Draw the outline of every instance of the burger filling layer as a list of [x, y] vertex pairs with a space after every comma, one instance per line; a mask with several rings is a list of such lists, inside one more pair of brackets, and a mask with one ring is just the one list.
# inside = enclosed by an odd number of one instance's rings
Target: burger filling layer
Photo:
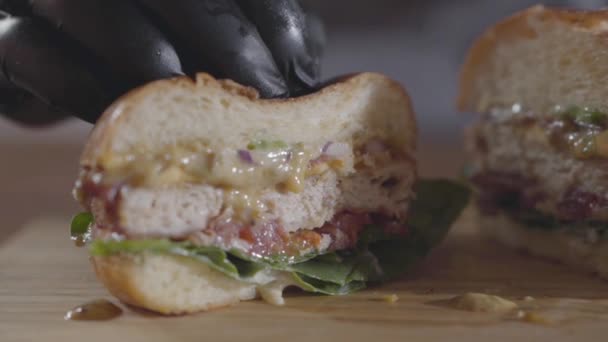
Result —
[[[395, 206], [400, 213], [388, 213], [385, 208], [355, 207], [342, 207], [317, 227], [287, 228], [273, 213], [280, 203], [268, 200], [268, 192], [283, 194], [304, 192], [308, 180], [347, 176], [366, 169], [383, 169], [395, 165], [399, 166], [375, 181], [379, 183], [373, 186], [388, 194], [405, 187], [409, 190], [401, 195], [408, 199], [412, 180], [411, 161], [395, 149], [378, 139], [373, 139], [358, 149], [348, 144], [328, 142], [320, 146], [289, 145], [280, 141], [254, 141], [240, 149], [211, 150], [203, 145], [175, 147], [156, 155], [141, 153], [104, 164], [110, 166], [103, 170], [84, 170], [76, 186], [76, 197], [97, 216], [94, 237], [104, 239], [112, 236], [127, 239], [134, 239], [166, 237], [176, 241], [188, 241], [196, 245], [215, 246], [225, 249], [237, 249], [254, 256], [296, 258], [312, 253], [330, 252], [355, 247], [360, 233], [366, 225], [381, 224], [383, 231], [398, 236], [406, 234], [407, 230], [402, 221], [408, 206], [406, 200]], [[120, 218], [121, 200], [132, 189], [161, 189], [201, 183], [219, 192], [222, 201], [215, 214], [200, 226], [194, 226], [183, 234], [133, 234]], [[321, 199], [329, 205], [335, 205], [329, 200]]]
[[572, 233], [585, 234], [592, 230], [592, 235], [601, 237], [608, 228], [608, 189], [605, 185], [608, 178], [608, 116], [603, 112], [586, 108], [572, 107], [557, 110], [544, 116], [532, 115], [518, 106], [508, 109], [496, 109], [484, 117], [472, 130], [469, 148], [475, 157], [467, 175], [478, 190], [477, 199], [481, 212], [486, 215], [505, 214], [528, 227], [556, 230], [565, 230]]

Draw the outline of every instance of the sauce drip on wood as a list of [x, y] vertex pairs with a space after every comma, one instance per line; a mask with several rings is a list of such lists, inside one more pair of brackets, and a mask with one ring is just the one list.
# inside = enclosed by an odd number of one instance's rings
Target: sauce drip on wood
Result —
[[78, 236], [76, 237], [71, 237], [71, 239], [74, 243], [76, 247], [84, 247], [86, 244], [86, 239], [82, 236]]
[[98, 299], [76, 307], [68, 311], [64, 317], [65, 320], [76, 320], [97, 321], [110, 320], [118, 317], [123, 313], [122, 309], [106, 299]]

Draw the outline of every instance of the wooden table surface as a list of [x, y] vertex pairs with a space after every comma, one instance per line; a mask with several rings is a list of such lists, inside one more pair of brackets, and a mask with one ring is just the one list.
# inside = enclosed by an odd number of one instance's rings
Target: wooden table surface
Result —
[[0, 140], [0, 212], [0, 242], [19, 229], [27, 222], [35, 218], [56, 215], [65, 216], [76, 212], [80, 209], [71, 197], [71, 188], [77, 175], [79, 154], [82, 147], [76, 143], [52, 144], [27, 144], [4, 141]]
[[[73, 246], [67, 237], [68, 218], [40, 219], [13, 235], [0, 246], [0, 341], [190, 341], [219, 341], [240, 339], [248, 341], [405, 341], [515, 341], [519, 340], [550, 341], [600, 341], [608, 331], [608, 283], [586, 274], [582, 274], [563, 266], [524, 256], [491, 243], [479, 240], [474, 231], [471, 218], [468, 214], [461, 219], [441, 246], [415, 270], [402, 280], [343, 297], [312, 296], [300, 293], [289, 294], [284, 307], [276, 307], [257, 301], [242, 303], [236, 306], [211, 312], [179, 317], [163, 317], [126, 308], [123, 316], [111, 321], [100, 322], [64, 321], [65, 310], [94, 299], [105, 298], [112, 300], [96, 280], [87, 259], [86, 251]], [[524, 323], [511, 315], [479, 313], [460, 311], [441, 305], [441, 301], [468, 292], [480, 292], [498, 295], [530, 308], [546, 320], [546, 324]], [[382, 298], [395, 293], [400, 300], [389, 304]], [[529, 295], [535, 300], [522, 300]]]

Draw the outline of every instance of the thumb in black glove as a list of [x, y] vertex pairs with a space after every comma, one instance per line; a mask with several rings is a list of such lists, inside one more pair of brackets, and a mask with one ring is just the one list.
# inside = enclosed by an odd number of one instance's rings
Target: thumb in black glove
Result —
[[16, 0], [0, 1], [0, 9], [15, 15], [5, 14], [0, 15], [0, 113], [25, 124], [44, 124], [72, 115], [93, 123], [115, 97], [134, 87], [153, 80], [203, 71], [256, 88], [263, 97], [281, 97], [298, 95], [311, 90], [318, 83], [320, 71], [319, 63], [323, 42], [323, 30], [318, 20], [309, 20], [296, 0], [185, 0], [175, 1], [151, 0]]

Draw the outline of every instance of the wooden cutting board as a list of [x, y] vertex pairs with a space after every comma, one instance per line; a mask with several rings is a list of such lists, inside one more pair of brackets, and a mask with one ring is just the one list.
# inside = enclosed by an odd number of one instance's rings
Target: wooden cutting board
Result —
[[[0, 341], [176, 341], [220, 341], [229, 340], [262, 341], [416, 341], [510, 341], [527, 340], [559, 342], [576, 340], [591, 341], [607, 340], [608, 330], [608, 283], [591, 276], [557, 264], [528, 257], [476, 238], [470, 214], [465, 213], [443, 244], [421, 265], [403, 280], [342, 297], [327, 297], [293, 293], [288, 296], [286, 307], [277, 307], [255, 301], [211, 312], [179, 317], [163, 317], [122, 306], [126, 313], [117, 319], [101, 322], [64, 321], [64, 313], [71, 308], [93, 299], [106, 298], [118, 304], [97, 282], [87, 259], [86, 251], [74, 247], [67, 237], [68, 220], [55, 219], [39, 220], [27, 226], [0, 247]], [[514, 314], [492, 314], [461, 311], [443, 305], [442, 301], [469, 292], [479, 292], [493, 294], [515, 301], [546, 321], [542, 324], [525, 322], [516, 318]], [[398, 295], [398, 301], [394, 303], [385, 302], [385, 296]]]

